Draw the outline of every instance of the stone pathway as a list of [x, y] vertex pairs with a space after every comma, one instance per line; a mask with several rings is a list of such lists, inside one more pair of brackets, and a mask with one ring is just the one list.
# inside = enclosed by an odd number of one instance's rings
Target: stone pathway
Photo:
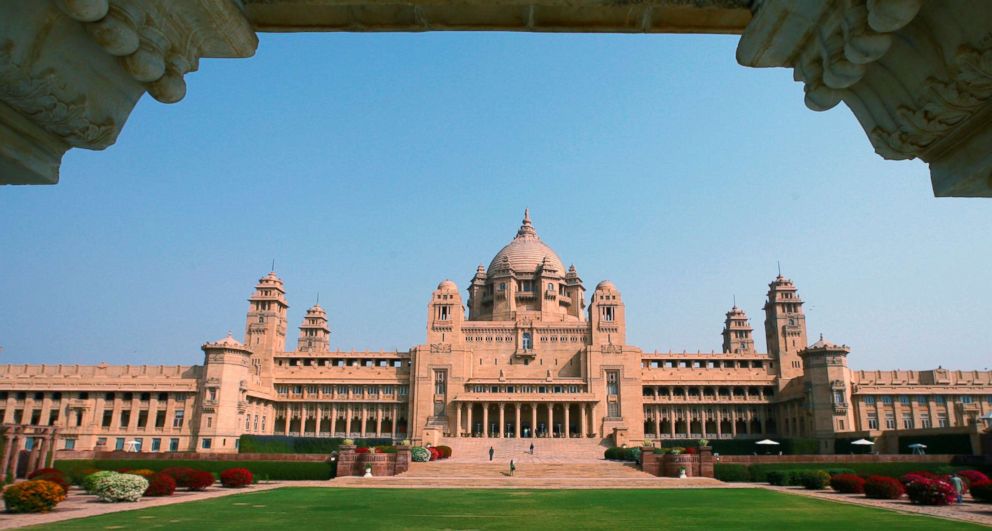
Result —
[[764, 484], [751, 483], [744, 485], [759, 487], [786, 493], [811, 497], [832, 501], [886, 509], [907, 513], [924, 515], [969, 522], [992, 527], [992, 504], [982, 504], [971, 501], [970, 495], [966, 495], [965, 503], [959, 505], [937, 506], [928, 506], [914, 505], [904, 497], [898, 500], [883, 500], [866, 498], [863, 494], [841, 494], [831, 490], [813, 491], [798, 487], [781, 487]]
[[173, 496], [143, 498], [136, 502], [126, 503], [100, 503], [95, 496], [87, 494], [77, 487], [72, 487], [66, 500], [59, 504], [54, 511], [47, 513], [23, 514], [10, 514], [0, 511], [0, 529], [12, 529], [110, 513], [148, 508], [192, 501], [216, 498], [240, 493], [257, 492], [287, 486], [287, 483], [265, 483], [241, 489], [231, 489], [219, 487], [212, 487], [205, 491], [199, 492], [177, 491]]

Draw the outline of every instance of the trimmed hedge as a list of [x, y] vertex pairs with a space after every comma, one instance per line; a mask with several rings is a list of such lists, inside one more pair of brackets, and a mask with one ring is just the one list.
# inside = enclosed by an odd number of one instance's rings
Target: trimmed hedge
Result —
[[[239, 453], [288, 454], [329, 454], [337, 450], [345, 439], [341, 438], [300, 437], [286, 436], [275, 436], [241, 435], [239, 445]], [[382, 445], [392, 445], [394, 441], [390, 438], [368, 438], [366, 439], [354, 439], [354, 445], [362, 447], [372, 447]]]
[[266, 461], [222, 461], [178, 460], [151, 460], [131, 459], [129, 460], [62, 460], [56, 462], [55, 468], [64, 471], [69, 478], [77, 478], [80, 471], [87, 469], [114, 470], [121, 468], [145, 468], [157, 471], [172, 467], [186, 467], [218, 474], [226, 469], [236, 466], [248, 469], [259, 480], [327, 480], [334, 476], [332, 463], [326, 462]]
[[820, 490], [824, 489], [829, 485], [831, 477], [825, 470], [812, 470], [802, 473], [799, 477], [799, 482], [806, 490]]
[[831, 488], [839, 493], [856, 494], [860, 494], [864, 493], [865, 479], [854, 474], [838, 474], [831, 477], [830, 483]]
[[[817, 454], [819, 448], [816, 439], [775, 439], [781, 444], [772, 450], [756, 445], [756, 441], [751, 439], [718, 439], [709, 441], [709, 445], [712, 449], [713, 453], [723, 455], [763, 455], [768, 452], [776, 454], [780, 451], [785, 455], [802, 454]], [[661, 441], [666, 448], [676, 447], [691, 448], [698, 448], [698, 439], [665, 439]]]
[[882, 476], [871, 476], [867, 478], [864, 487], [864, 491], [867, 498], [878, 499], [898, 499], [906, 492], [901, 482], [895, 478]]
[[951, 466], [940, 463], [897, 462], [897, 463], [789, 463], [771, 464], [753, 464], [748, 466], [752, 482], [767, 482], [767, 472], [774, 470], [786, 471], [792, 470], [825, 469], [829, 474], [846, 473], [853, 473], [864, 476], [876, 475], [897, 477], [910, 472], [925, 470], [940, 474], [945, 474], [957, 471], [964, 467]]
[[726, 482], [746, 482], [750, 481], [750, 474], [747, 465], [737, 464], [722, 464], [718, 463], [714, 465], [714, 472], [716, 479]]

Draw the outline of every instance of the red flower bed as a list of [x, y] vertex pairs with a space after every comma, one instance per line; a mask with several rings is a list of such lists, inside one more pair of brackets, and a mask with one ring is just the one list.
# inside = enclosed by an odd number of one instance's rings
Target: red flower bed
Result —
[[160, 471], [148, 478], [149, 485], [143, 496], [159, 497], [160, 496], [170, 496], [175, 492], [177, 485], [176, 480], [171, 476]]
[[955, 503], [957, 496], [955, 490], [950, 484], [940, 480], [935, 480], [920, 478], [916, 478], [906, 485], [906, 492], [912, 503], [923, 505], [946, 505]]
[[232, 468], [223, 471], [220, 475], [221, 482], [224, 487], [233, 488], [240, 488], [252, 484], [253, 480], [253, 475], [247, 468]]
[[444, 459], [449, 458], [452, 454], [452, 449], [448, 446], [440, 445], [436, 447], [440, 453], [441, 458]]
[[842, 493], [864, 493], [864, 488], [866, 480], [854, 474], [836, 474], [830, 478], [830, 485], [833, 490]]
[[70, 485], [63, 472], [57, 469], [51, 468], [41, 468], [28, 475], [27, 479], [32, 480], [44, 480], [54, 483], [60, 487], [65, 495], [68, 494]]
[[190, 489], [190, 481], [191, 475], [197, 471], [194, 469], [187, 467], [168, 467], [159, 472], [171, 476], [175, 481], [178, 487]]
[[431, 455], [430, 460], [433, 461], [437, 460], [441, 458], [441, 454], [440, 449], [439, 451], [437, 447], [431, 447], [426, 449], [431, 453]]
[[689, 455], [693, 455], [697, 453], [697, 449], [694, 447], [689, 447], [685, 448], [685, 454]]
[[902, 483], [898, 480], [894, 478], [883, 476], [869, 476], [864, 485], [864, 490], [866, 497], [876, 499], [898, 499], [904, 494], [905, 490]]
[[215, 478], [212, 473], [204, 471], [195, 470], [188, 476], [188, 489], [191, 491], [201, 491], [214, 484]]
[[992, 503], [992, 481], [986, 480], [987, 481], [973, 483], [971, 487], [971, 496], [977, 501], [987, 503]]
[[367, 447], [358, 447], [354, 450], [356, 454], [366, 454], [370, 453], [370, 449]]
[[980, 471], [972, 470], [965, 470], [957, 473], [957, 475], [965, 480], [966, 484], [970, 486], [990, 481], [990, 478]]
[[899, 479], [904, 485], [908, 485], [910, 482], [918, 480], [940, 480], [941, 476], [928, 471], [918, 471], [905, 474]]

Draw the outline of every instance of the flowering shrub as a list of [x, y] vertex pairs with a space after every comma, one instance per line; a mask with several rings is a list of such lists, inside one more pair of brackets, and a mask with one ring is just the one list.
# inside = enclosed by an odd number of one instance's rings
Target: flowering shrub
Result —
[[921, 480], [938, 480], [942, 477], [929, 471], [917, 471], [905, 474], [900, 479], [904, 486], [914, 481]]
[[175, 492], [177, 485], [175, 479], [169, 475], [160, 472], [154, 474], [148, 478], [149, 485], [145, 491], [143, 496], [170, 496]]
[[829, 484], [831, 479], [830, 475], [824, 470], [813, 470], [803, 472], [799, 477], [799, 482], [806, 490], [818, 490], [826, 488]]
[[693, 455], [697, 453], [699, 453], [698, 452], [697, 448], [691, 447], [687, 447], [689, 448], [685, 448], [685, 453], [688, 455]]
[[147, 469], [135, 469], [125, 472], [131, 474], [138, 475], [147, 479], [156, 474], [155, 470]]
[[69, 484], [63, 472], [57, 469], [51, 468], [41, 468], [29, 474], [27, 479], [37, 479], [49, 481], [56, 484], [63, 489], [63, 492], [67, 495], [69, 491]]
[[830, 478], [830, 487], [837, 492], [850, 494], [855, 493], [857, 494], [864, 493], [865, 479], [853, 474], [844, 473], [835, 475]]
[[431, 447], [426, 449], [430, 452], [430, 460], [435, 461], [440, 459], [441, 458], [441, 454], [439, 450], [435, 447]]
[[429, 450], [421, 446], [417, 446], [412, 448], [411, 453], [411, 459], [415, 462], [428, 462], [431, 458], [431, 454]]
[[110, 474], [102, 477], [95, 482], [93, 493], [97, 495], [100, 501], [108, 502], [137, 501], [144, 493], [148, 489], [149, 483], [145, 478], [136, 475], [112, 472]]
[[191, 474], [197, 471], [196, 470], [188, 467], [168, 467], [159, 472], [171, 476], [175, 481], [178, 487], [185, 488], [189, 488]]
[[200, 491], [204, 490], [210, 486], [213, 485], [216, 480], [212, 473], [198, 470], [194, 470], [187, 476], [187, 488], [191, 491]]
[[355, 449], [355, 453], [358, 454], [366, 454], [370, 453], [370, 449], [367, 447], [359, 447]]
[[393, 454], [397, 453], [397, 447], [390, 445], [379, 445], [375, 447], [376, 453]]
[[46, 512], [52, 510], [57, 504], [65, 499], [65, 491], [56, 483], [42, 479], [33, 479], [8, 486], [3, 492], [4, 503], [7, 511], [14, 513], [27, 513]]
[[991, 481], [984, 473], [974, 470], [965, 470], [957, 473], [957, 475], [964, 479], [966, 484], [969, 486]]
[[971, 496], [977, 501], [987, 503], [992, 503], [992, 481], [987, 480], [983, 482], [982, 481], [976, 482], [971, 485]]
[[451, 457], [452, 453], [452, 449], [448, 446], [441, 445], [434, 447], [441, 453], [440, 457], [444, 459]]
[[945, 505], [955, 503], [957, 495], [954, 488], [948, 483], [940, 479], [936, 480], [921, 478], [915, 478], [906, 485], [906, 492], [912, 503], [923, 505]]
[[242, 468], [231, 468], [220, 473], [220, 479], [223, 486], [230, 488], [240, 488], [249, 485], [253, 482], [253, 478], [252, 474], [248, 469]]
[[87, 493], [93, 494], [95, 493], [96, 483], [103, 478], [117, 473], [112, 471], [97, 471], [85, 477], [82, 482], [82, 486]]
[[869, 476], [864, 485], [864, 490], [866, 497], [876, 499], [897, 499], [901, 497], [905, 491], [901, 482], [897, 479], [885, 476]]

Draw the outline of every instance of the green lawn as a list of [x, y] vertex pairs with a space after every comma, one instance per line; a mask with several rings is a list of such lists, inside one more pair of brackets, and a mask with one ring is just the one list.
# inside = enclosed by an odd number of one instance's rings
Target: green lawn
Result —
[[868, 508], [757, 489], [641, 490], [514, 490], [288, 488], [240, 494], [215, 499], [118, 513], [64, 522], [45, 529], [146, 529], [150, 528], [231, 530], [280, 529], [312, 530], [325, 529], [554, 529], [565, 528], [576, 529], [672, 528], [683, 529], [825, 529], [917, 529], [931, 531], [946, 529], [984, 529], [968, 524]]

